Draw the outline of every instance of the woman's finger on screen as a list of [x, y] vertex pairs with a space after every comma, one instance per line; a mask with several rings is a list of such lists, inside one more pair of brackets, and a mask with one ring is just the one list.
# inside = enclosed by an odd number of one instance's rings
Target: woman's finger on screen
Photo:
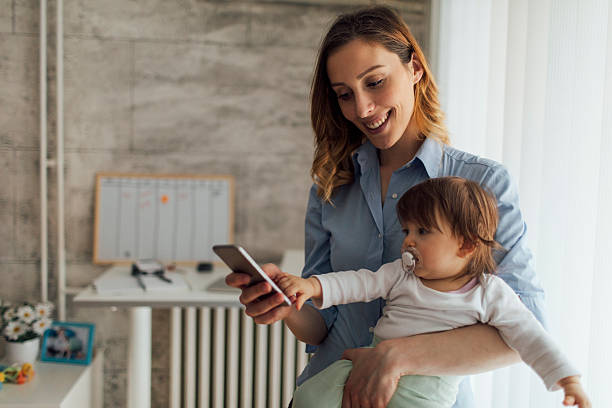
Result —
[[233, 287], [242, 289], [248, 285], [251, 279], [250, 275], [242, 273], [231, 273], [225, 277], [225, 281], [227, 285]]

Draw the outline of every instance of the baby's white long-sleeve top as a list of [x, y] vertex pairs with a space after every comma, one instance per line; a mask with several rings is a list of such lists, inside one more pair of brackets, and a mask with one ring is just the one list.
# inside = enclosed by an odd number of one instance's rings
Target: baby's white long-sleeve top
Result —
[[334, 305], [370, 301], [381, 297], [387, 300], [383, 315], [374, 329], [374, 334], [382, 340], [448, 330], [481, 322], [496, 327], [507, 344], [519, 353], [521, 357], [542, 379], [549, 391], [560, 388], [555, 384], [562, 378], [579, 374], [557, 347], [555, 343], [530, 311], [524, 306], [515, 292], [501, 279], [493, 275], [485, 275], [478, 284], [465, 293], [440, 292], [427, 287], [414, 274], [403, 271], [400, 258], [394, 262], [385, 264], [376, 272], [364, 269], [315, 275], [322, 285], [322, 300], [314, 302], [317, 307], [323, 309]]

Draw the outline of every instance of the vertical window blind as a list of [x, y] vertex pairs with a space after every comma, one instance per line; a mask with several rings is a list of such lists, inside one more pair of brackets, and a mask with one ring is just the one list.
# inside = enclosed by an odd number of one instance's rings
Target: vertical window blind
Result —
[[[437, 27], [434, 61], [441, 97], [453, 145], [461, 149], [497, 160], [506, 165], [518, 186], [530, 244], [535, 256], [535, 267], [546, 291], [549, 329], [561, 347], [583, 373], [583, 382], [595, 406], [607, 406], [609, 399], [609, 369], [612, 365], [612, 319], [608, 316], [612, 306], [612, 106], [612, 2], [608, 0], [440, 0], [435, 3]], [[478, 407], [526, 407], [541, 408], [561, 406], [562, 392], [548, 393], [538, 377], [523, 364], [472, 377]]]

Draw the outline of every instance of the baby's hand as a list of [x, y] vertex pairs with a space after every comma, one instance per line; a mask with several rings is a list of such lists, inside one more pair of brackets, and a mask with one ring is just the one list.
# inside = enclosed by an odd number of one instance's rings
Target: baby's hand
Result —
[[581, 408], [590, 408], [592, 407], [591, 403], [582, 387], [578, 376], [569, 376], [571, 377], [566, 377], [560, 380], [558, 384], [564, 389], [565, 397], [563, 401], [563, 405], [568, 406], [573, 406], [577, 405]]
[[301, 309], [305, 301], [313, 297], [321, 297], [321, 289], [320, 284], [317, 279], [313, 277], [306, 279], [286, 273], [279, 277], [276, 283], [283, 291], [294, 303], [297, 310]]

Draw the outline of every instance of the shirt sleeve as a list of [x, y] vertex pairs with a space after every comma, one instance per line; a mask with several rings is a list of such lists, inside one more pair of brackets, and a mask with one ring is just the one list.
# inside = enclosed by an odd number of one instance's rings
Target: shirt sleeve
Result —
[[518, 189], [512, 181], [507, 170], [503, 165], [495, 163], [485, 177], [481, 184], [496, 197], [498, 204], [499, 222], [495, 237], [496, 241], [505, 249], [495, 252], [495, 258], [498, 264], [497, 275], [505, 281], [514, 291], [525, 305], [545, 328], [546, 324], [544, 300], [544, 291], [535, 272], [533, 265], [533, 256], [527, 244], [527, 229], [519, 205]]
[[579, 374], [575, 367], [571, 364], [557, 346], [552, 338], [506, 283], [494, 276], [490, 276], [487, 280], [485, 287], [484, 315], [483, 322], [496, 327], [504, 341], [513, 349], [519, 353], [523, 361], [529, 365], [540, 376], [548, 390], [560, 389], [556, 382], [563, 378]]
[[315, 276], [321, 284], [322, 290], [322, 296], [321, 301], [314, 301], [315, 306], [323, 309], [334, 305], [358, 302], [367, 302], [381, 297], [387, 299], [391, 290], [402, 276], [405, 274], [399, 265], [399, 261], [395, 261], [384, 265], [376, 272], [365, 269], [361, 269], [356, 271], [348, 271], [336, 272]]
[[[322, 208], [323, 204], [317, 193], [317, 186], [313, 185], [310, 191], [305, 220], [305, 264], [302, 274], [303, 278], [330, 272], [332, 270], [330, 262], [330, 233], [324, 227], [322, 221]], [[333, 325], [336, 319], [338, 312], [336, 307], [332, 307], [320, 310], [315, 307], [323, 318], [328, 329]], [[318, 347], [306, 344], [306, 353], [314, 353]], [[314, 307], [312, 301], [308, 299], [307, 303]]]

